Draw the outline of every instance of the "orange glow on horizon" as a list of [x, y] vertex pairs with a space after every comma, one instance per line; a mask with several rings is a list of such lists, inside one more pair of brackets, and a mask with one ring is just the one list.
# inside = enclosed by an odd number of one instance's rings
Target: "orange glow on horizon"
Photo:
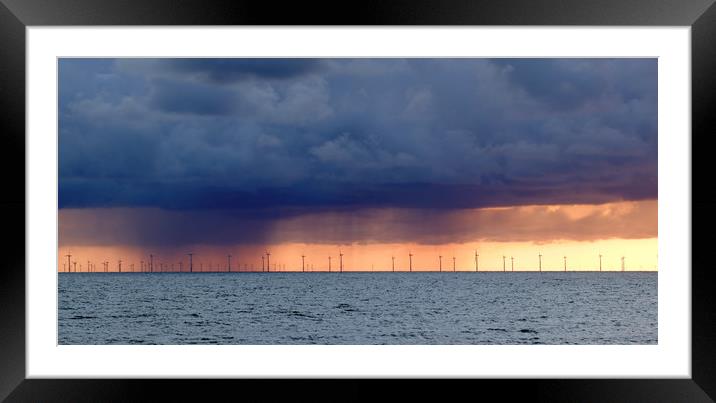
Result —
[[[514, 271], [539, 271], [539, 254], [542, 254], [542, 271], [564, 271], [564, 256], [567, 256], [567, 271], [593, 271], [599, 269], [599, 254], [602, 254], [602, 271], [621, 271], [621, 257], [625, 257], [625, 270], [653, 271], [657, 269], [658, 238], [643, 239], [617, 239], [589, 242], [558, 241], [545, 244], [518, 242], [480, 242], [460, 244], [427, 245], [409, 244], [359, 244], [341, 245], [315, 244], [239, 245], [232, 247], [198, 246], [186, 250], [193, 252], [193, 271], [227, 271], [228, 259], [227, 254], [231, 254], [232, 271], [261, 271], [265, 250], [270, 252], [271, 271], [302, 271], [301, 255], [305, 256], [305, 271], [327, 271], [331, 256], [331, 271], [340, 271], [340, 253], [343, 253], [343, 271], [392, 271], [392, 257], [395, 256], [395, 271], [409, 271], [409, 253], [413, 253], [413, 271], [439, 271], [439, 256], [442, 256], [442, 271], [453, 271], [453, 256], [456, 271], [476, 271], [475, 254], [477, 250], [479, 271], [503, 271], [502, 256], [505, 256], [505, 270], [511, 272], [514, 257]], [[109, 261], [109, 271], [118, 272], [118, 261], [122, 259], [122, 271], [130, 272], [132, 263], [137, 271], [149, 262], [149, 252], [133, 247], [79, 247], [75, 248], [60, 248], [58, 270], [64, 272], [67, 262], [66, 254], [72, 254], [71, 262], [77, 262], [78, 271], [86, 271], [87, 261], [94, 263], [97, 271], [104, 271], [101, 261]], [[179, 271], [180, 263], [183, 271], [189, 271], [189, 255], [154, 253], [155, 272], [162, 264], [166, 271]]]

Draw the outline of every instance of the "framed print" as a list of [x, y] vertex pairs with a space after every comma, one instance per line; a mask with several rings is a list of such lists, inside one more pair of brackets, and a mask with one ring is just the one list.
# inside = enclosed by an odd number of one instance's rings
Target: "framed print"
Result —
[[271, 7], [245, 2], [203, 7], [133, 4], [118, 10], [110, 3], [6, 1], [2, 9], [2, 101], [8, 116], [6, 220], [25, 236], [11, 236], [11, 261], [4, 273], [3, 392], [9, 401], [82, 400], [141, 400], [149, 388], [168, 396], [201, 398], [249, 378], [467, 378], [495, 392], [514, 382], [539, 400], [709, 401], [714, 395], [710, 271], [693, 247], [693, 229], [710, 225], [712, 190], [696, 190], [692, 182], [708, 171], [702, 156], [711, 118], [715, 6], [709, 2], [584, 4], [528, 3], [513, 13], [493, 4], [457, 2], [450, 5], [389, 3], [319, 18], [314, 6], [290, 6], [273, 15]]

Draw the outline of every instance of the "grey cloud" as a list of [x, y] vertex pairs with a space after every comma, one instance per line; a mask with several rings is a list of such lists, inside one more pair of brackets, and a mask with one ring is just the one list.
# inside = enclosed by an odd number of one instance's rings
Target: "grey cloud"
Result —
[[396, 207], [448, 209], [514, 205], [654, 199], [657, 195], [657, 157], [656, 60], [607, 59], [551, 60], [477, 59], [420, 59], [182, 60], [160, 59], [82, 60], [60, 61], [60, 207], [151, 207], [188, 210], [282, 208], [313, 209]]

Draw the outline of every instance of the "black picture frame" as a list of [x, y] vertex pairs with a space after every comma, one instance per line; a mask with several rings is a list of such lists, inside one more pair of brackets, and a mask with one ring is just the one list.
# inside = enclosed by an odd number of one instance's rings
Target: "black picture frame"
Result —
[[[4, 178], [0, 212], [6, 235], [4, 246], [5, 263], [0, 270], [0, 395], [8, 401], [99, 401], [218, 400], [228, 391], [230, 397], [246, 397], [249, 389], [263, 392], [262, 400], [271, 399], [282, 392], [289, 392], [294, 398], [328, 396], [370, 399], [378, 397], [374, 390], [339, 381], [309, 380], [288, 388], [269, 388], [265, 380], [255, 380], [25, 379], [25, 174], [25, 113], [25, 42], [27, 26], [120, 25], [520, 25], [691, 26], [692, 76], [692, 215], [700, 218], [692, 223], [692, 370], [690, 379], [559, 379], [473, 380], [441, 388], [442, 399], [459, 390], [481, 398], [497, 393], [501, 400], [519, 397], [532, 400], [565, 401], [694, 402], [716, 400], [716, 357], [713, 346], [716, 329], [716, 297], [711, 288], [713, 276], [705, 256], [709, 236], [695, 236], [699, 230], [705, 235], [716, 223], [716, 188], [705, 185], [697, 189], [694, 185], [709, 179], [708, 140], [714, 133], [716, 93], [716, 7], [711, 0], [620, 0], [582, 1], [550, 0], [477, 1], [373, 0], [330, 2], [288, 2], [172, 0], [141, 1], [113, 0], [0, 0], [0, 104], [3, 144], [0, 162]], [[396, 385], [401, 397], [435, 392], [433, 383], [421, 381], [406, 386]], [[333, 387], [342, 388], [336, 395], [328, 391]]]

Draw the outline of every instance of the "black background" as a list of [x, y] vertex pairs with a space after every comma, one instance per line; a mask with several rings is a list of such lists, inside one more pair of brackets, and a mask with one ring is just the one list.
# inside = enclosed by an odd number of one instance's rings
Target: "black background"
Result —
[[[715, 264], [706, 258], [715, 227], [716, 190], [706, 158], [712, 156], [711, 139], [716, 133], [716, 7], [711, 0], [568, 0], [457, 1], [393, 0], [273, 2], [269, 1], [105, 0], [0, 0], [0, 118], [2, 190], [0, 194], [0, 221], [4, 238], [3, 263], [0, 267], [0, 397], [10, 402], [184, 401], [247, 400], [329, 400], [333, 401], [378, 399], [405, 400], [413, 396], [444, 401], [460, 392], [460, 400], [579, 402], [621, 401], [626, 402], [707, 402], [716, 399], [716, 357], [713, 346], [716, 341], [716, 308], [710, 264]], [[328, 380], [324, 379], [282, 380], [283, 387], [275, 387], [275, 380], [253, 380], [127, 379], [117, 380], [59, 379], [25, 380], [25, 27], [39, 25], [482, 25], [583, 25], [692, 26], [692, 217], [692, 254], [692, 379], [611, 379], [427, 380]]]

